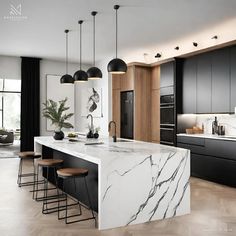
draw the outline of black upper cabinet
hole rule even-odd
[[[229,112],[230,110],[230,59],[229,48],[218,50],[217,50],[212,53],[212,113],[225,112]]]
[[[174,70],[175,69],[174,62],[167,62],[169,63],[162,64],[160,70],[161,75],[160,78],[161,78],[160,82],[160,86],[161,88],[170,86],[174,86],[174,79],[175,75]]]
[[[186,59],[183,63],[183,109],[183,113],[189,114],[190,113],[196,113],[196,92],[197,76],[196,57],[191,57],[193,58]]]
[[[197,108],[197,110],[196,108],[197,113],[209,113],[211,110],[211,62],[212,54],[210,53],[204,53],[206,54],[199,55],[197,58],[197,105],[196,103]]]
[[[230,53],[230,63],[231,73],[230,71],[231,76],[230,80],[231,88],[231,96],[230,109],[231,107],[230,111],[233,112],[234,112],[234,108],[236,107],[236,47],[232,47],[234,48],[231,48]]]

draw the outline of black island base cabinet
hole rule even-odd
[[[186,148],[191,150],[191,176],[200,178],[214,182],[226,185],[233,187],[236,187],[236,142],[234,141],[223,140],[203,138],[182,136],[177,136],[177,146],[179,147]]]

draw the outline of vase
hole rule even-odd
[[[54,136],[52,137],[56,140],[63,140],[64,139],[64,135],[63,131],[59,130],[61,131],[54,131]]]
[[[98,139],[99,135],[97,132],[95,133],[94,134],[94,138],[97,139]]]
[[[92,131],[90,130],[87,135],[87,138],[94,138],[94,135]]]

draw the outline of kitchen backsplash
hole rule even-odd
[[[214,120],[216,115],[218,122],[219,125],[224,125],[225,127],[225,135],[236,135],[236,115],[222,114],[205,114],[203,115],[196,115],[196,126],[201,127],[202,127],[202,123],[204,126],[204,133],[207,134],[211,134],[212,132],[212,123]]]

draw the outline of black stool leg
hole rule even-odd
[[[20,188],[21,186],[21,181],[22,173],[22,169],[23,161],[21,157],[20,160],[18,172],[18,176],[17,183]]]

